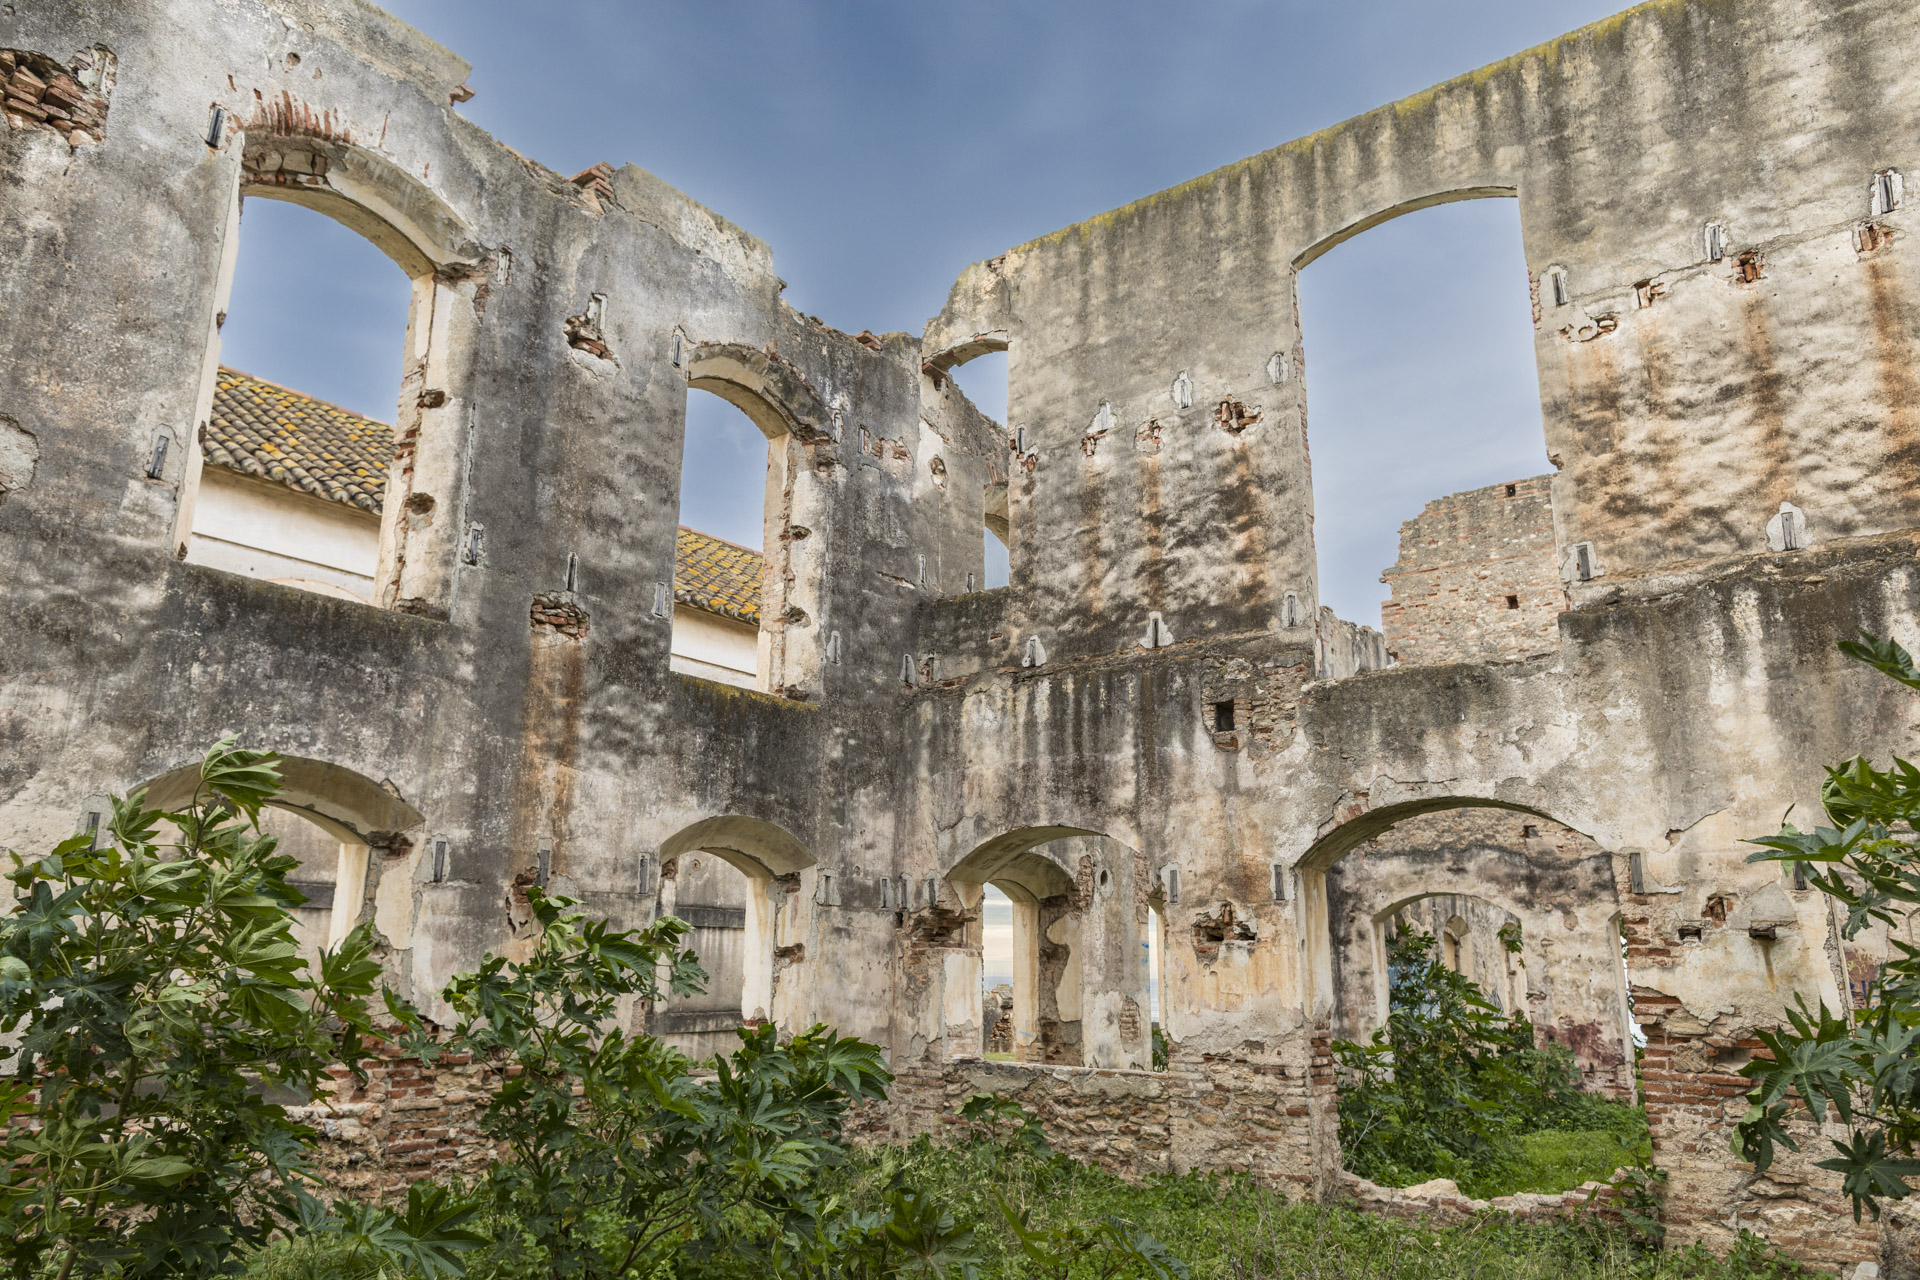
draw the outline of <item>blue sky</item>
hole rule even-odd
[[[845,331],[919,330],[967,263],[1505,56],[1625,7],[1614,0],[1361,0],[1335,6],[1306,0],[1201,0],[1181,5],[1120,0],[935,5],[898,0],[725,0],[672,4],[593,0],[536,6],[504,0],[389,0],[387,8],[472,61],[476,98],[459,109],[515,149],[567,174],[602,160],[643,166],[769,242],[793,305]],[[1323,599],[1346,617],[1377,624],[1381,571],[1395,556],[1397,526],[1432,496],[1546,472],[1515,204],[1491,200],[1425,211],[1367,233],[1316,262],[1301,279]],[[390,420],[397,389],[406,282],[378,252],[304,209],[249,202],[224,349],[227,363]],[[683,496],[684,521],[757,546],[763,447],[745,420],[717,401],[695,395]],[[976,361],[960,379],[991,413],[1004,412],[1004,367]]]

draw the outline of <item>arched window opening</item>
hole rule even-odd
[[[297,858],[299,865],[288,873],[288,882],[306,898],[306,903],[294,911],[294,930],[301,956],[316,966],[320,950],[336,946],[361,920],[369,861],[368,845],[345,839],[291,810],[269,806],[260,815],[260,832],[277,837],[276,853]]]
[[[983,589],[992,590],[1007,586],[1010,580],[1010,557],[1008,540],[1010,536],[1008,488],[1005,482],[989,485],[986,493],[984,543],[984,574]]]
[[[763,584],[769,474],[768,437],[743,411],[715,394],[695,388],[688,393],[673,590],[674,602],[670,666],[675,671],[746,688],[763,688],[766,666],[762,633]]]
[[[1557,614],[1566,607],[1554,541],[1534,346],[1533,304],[1514,200],[1472,199],[1425,208],[1379,225],[1315,258],[1299,277],[1320,604],[1351,624],[1382,629],[1389,659],[1404,664],[1491,660],[1540,652],[1557,643]],[[1382,604],[1380,582],[1389,584],[1391,599]]]
[[[222,354],[210,410],[200,433],[200,465],[185,545],[186,561],[328,595],[376,604],[383,504],[395,448],[394,427],[413,287],[407,276],[374,244],[322,213],[277,199],[245,201],[230,296],[217,337]]]
[[[663,868],[663,884],[673,895],[670,913],[686,921],[692,928],[682,945],[694,952],[708,977],[704,992],[670,997],[654,1015],[653,1032],[697,1060],[732,1051],[737,1044],[736,1031],[744,1022],[766,1020],[771,1012],[763,1007],[746,1009],[750,943],[757,948],[764,940],[750,936],[749,915],[756,898],[765,898],[762,884],[716,854],[695,850]]]
[[[954,1040],[946,1048],[952,1058],[1004,1052],[1012,1061],[1066,1065],[1145,1068],[1151,1062],[1151,1012],[1146,975],[1139,959],[1140,936],[1146,921],[1134,889],[1135,854],[1126,846],[1100,836],[1049,836],[1032,831],[1009,834],[970,853],[947,876],[956,888],[980,885],[981,1017],[960,1017],[972,998],[951,1002],[946,1017]]]
[[[988,351],[952,368],[950,372],[955,382],[979,411],[1010,430],[1008,353],[1004,350]],[[991,590],[1008,585],[1010,578],[1009,542],[1010,534],[1006,484],[989,486],[983,535],[985,559],[984,589]]]

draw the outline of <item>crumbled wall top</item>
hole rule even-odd
[[[472,64],[404,22],[365,0],[265,0],[267,6],[287,16],[301,27],[337,43],[400,80],[411,82],[444,101],[465,85]]]

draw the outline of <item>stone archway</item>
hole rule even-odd
[[[1022,828],[986,842],[958,860],[945,877],[977,911],[987,884],[1004,894],[1011,906],[1013,1056],[1016,1060],[1111,1068],[1145,1068],[1152,1063],[1145,971],[1138,958],[1147,896],[1145,860],[1126,844],[1103,835],[1066,828]],[[978,1052],[978,1046],[949,1046],[949,1054]],[[978,1009],[978,992],[967,1007]]]
[[[680,916],[694,928],[688,944],[709,968],[709,988],[703,997],[671,1002],[656,1013],[660,1033],[700,1056],[729,1048],[731,1028],[742,1024],[772,1021],[790,1025],[803,1020],[797,1015],[799,992],[780,988],[777,954],[796,932],[800,873],[816,865],[816,859],[796,837],[775,823],[731,813],[696,821],[662,842],[657,853],[661,870],[659,912]]]
[[[282,786],[262,818],[262,830],[281,839],[284,851],[302,860],[291,879],[308,898],[310,906],[296,913],[297,930],[307,951],[338,944],[364,917],[369,896],[390,873],[406,874],[414,865],[425,818],[389,788],[352,769],[321,759],[281,755],[275,760]],[[197,762],[166,771],[145,785],[147,808],[176,813],[194,803],[199,788],[201,765]],[[381,932],[400,945],[412,928],[411,900],[398,914],[382,908]],[[277,820],[273,810],[288,816]]]

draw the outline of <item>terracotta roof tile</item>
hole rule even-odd
[[[219,372],[211,417],[202,435],[202,451],[206,461],[246,474],[277,481],[302,492],[374,512],[380,511],[394,445],[392,427],[273,383],[222,366]]]
[[[762,554],[681,525],[677,532],[674,595],[676,602],[758,626],[760,614]]]

